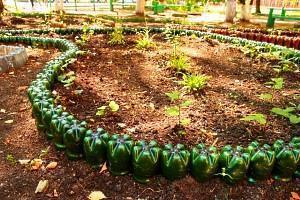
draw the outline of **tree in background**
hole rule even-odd
[[[251,17],[251,5],[250,7],[251,0],[239,0],[240,6],[241,4],[241,9],[240,20],[245,22],[249,22]]]
[[[254,13],[258,14],[262,13],[261,12],[260,8],[261,0],[256,0],[256,12]]]
[[[0,19],[2,15],[2,14],[4,11],[4,7],[3,0],[0,0]]]
[[[145,2],[146,4],[145,0],[137,0],[136,3],[136,7],[135,11],[136,15],[139,15],[144,16],[145,12]]]
[[[225,18],[225,22],[233,23],[233,21],[236,15],[236,0],[227,0],[226,3]]]

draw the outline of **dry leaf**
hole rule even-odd
[[[98,191],[93,191],[93,193],[92,191],[88,197],[90,200],[99,200],[104,199],[107,197],[102,193],[104,192]]]
[[[36,170],[40,168],[42,165],[43,161],[40,159],[33,159],[30,164],[31,164],[31,168],[32,170]]]
[[[21,159],[23,160],[18,160],[18,161],[21,165],[25,165],[30,163],[31,160],[29,159]]]
[[[6,113],[6,110],[4,109],[0,109],[1,114],[2,113]]]
[[[54,189],[53,194],[54,197],[58,197],[58,193],[56,189]]]
[[[105,162],[102,167],[100,171],[100,174],[107,170],[106,162]]]
[[[48,186],[48,180],[40,180],[36,188],[35,193],[40,193],[46,191],[46,190]]]
[[[57,167],[58,163],[56,162],[50,162],[46,167],[46,169],[53,169]]]
[[[3,122],[6,124],[10,124],[14,122],[13,120],[7,120]]]
[[[291,192],[292,198],[291,196],[291,200],[300,200],[300,198],[299,194],[295,192]]]

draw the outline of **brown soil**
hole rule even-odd
[[[52,144],[37,132],[26,93],[26,89],[44,63],[56,55],[56,50],[52,49],[44,50],[35,49],[29,52],[29,60],[25,66],[7,73],[0,74],[0,109],[5,109],[5,113],[0,112],[0,199],[55,199],[53,191],[57,191],[58,195],[57,199],[87,199],[88,194],[92,191],[101,191],[111,199],[289,199],[292,192],[299,192],[300,179],[296,179],[287,183],[270,180],[251,185],[245,181],[234,186],[230,186],[224,183],[219,179],[214,179],[205,183],[198,183],[190,176],[178,181],[170,182],[162,177],[154,177],[149,185],[137,184],[130,175],[119,177],[115,177],[106,172],[93,171],[84,161],[69,162],[63,153],[55,150]],[[145,100],[147,96],[153,97],[150,101],[155,103],[157,114],[150,112],[145,117],[154,116],[163,117],[159,109],[164,105],[169,103],[164,95],[164,91],[177,85],[169,80],[172,74],[161,65],[160,71],[152,70],[157,68],[161,55],[156,56],[155,51],[145,52],[133,50],[133,41],[126,47],[111,48],[111,52],[104,42],[99,44],[91,43],[92,52],[102,53],[101,57],[97,56],[97,62],[91,62],[94,56],[85,59],[81,58],[71,69],[79,73],[74,87],[79,86],[85,90],[78,98],[82,98],[81,103],[91,101],[90,106],[83,109],[90,110],[90,115],[94,116],[97,105],[111,98],[121,104],[121,110],[115,118],[125,120],[122,116],[130,116],[131,112],[123,110],[125,106],[120,103],[129,99],[125,96],[116,95],[116,91],[120,88],[117,83],[111,81],[111,97],[103,92],[97,99],[94,93],[101,90],[96,85],[109,82],[105,77],[111,74],[112,81],[118,79],[120,83],[124,82],[125,91],[129,94],[137,91],[148,91],[139,95]],[[45,165],[51,161],[58,161],[58,167],[52,170],[31,170],[19,164],[14,164],[6,159],[10,153],[16,160],[37,158],[42,150],[50,147],[48,153],[42,158]],[[201,102],[218,91],[212,83],[217,83],[214,77],[203,95],[196,99]],[[42,179],[49,180],[49,187],[45,193],[33,194],[38,183]],[[198,63],[203,63],[202,71],[213,76],[206,64],[198,58]],[[82,110],[76,114],[81,118],[87,118],[86,111]],[[236,50],[227,49],[227,55],[239,55]],[[219,66],[217,73],[225,77],[225,72],[229,73],[229,70],[222,70]],[[88,77],[95,77],[89,79],[84,71],[92,70],[95,74]],[[93,117],[96,122],[91,125],[101,124],[103,119]],[[164,78],[160,87],[156,88],[158,78]],[[145,118],[142,122],[145,128],[151,118]],[[94,102],[90,98],[82,99],[87,94],[93,94]],[[138,102],[138,95],[131,97],[134,104]],[[68,94],[72,89],[62,97],[67,105]],[[147,110],[136,106],[132,111],[142,111]],[[79,103],[76,99],[72,113],[77,109]],[[125,72],[135,75],[135,79],[129,75],[126,82]],[[95,38],[92,42],[105,40],[100,36]],[[129,59],[129,52],[124,49],[131,49],[133,56]],[[288,126],[280,121],[278,128]],[[225,142],[238,142],[232,137]],[[12,124],[5,124],[5,120],[14,120]],[[220,103],[223,103],[224,96],[220,93]],[[225,51],[224,46],[220,46],[219,52]],[[102,45],[103,49],[93,49],[94,47]],[[79,81],[84,77],[88,80],[93,82]],[[118,69],[116,62],[125,68]],[[98,65],[102,65],[103,69],[97,71]],[[212,105],[210,98],[205,105]],[[131,120],[127,118],[126,122],[129,126]],[[119,58],[111,62],[112,57]],[[197,57],[191,63],[197,63]],[[155,57],[154,61],[147,56]],[[212,48],[208,48],[207,52],[211,52]],[[243,62],[243,66],[247,66],[247,62]],[[253,70],[247,69],[251,75]],[[281,134],[269,138],[274,139]],[[238,77],[240,76],[231,74],[232,77]],[[233,87],[239,87],[231,82]],[[205,136],[199,136],[202,141]],[[165,118],[168,123],[171,119]],[[120,60],[122,56],[127,59]],[[103,91],[108,91],[104,86]],[[174,135],[174,140],[179,138]],[[217,56],[211,61],[217,60]],[[155,98],[161,98],[161,102]],[[208,137],[208,143],[212,140]],[[89,91],[86,87],[92,88]],[[290,82],[287,87],[291,87]]]
[[[267,62],[253,62],[237,49],[223,44],[212,44],[198,39],[186,38],[182,39],[181,51],[190,57],[191,72],[200,73],[211,76],[209,84],[204,90],[197,93],[185,95],[185,99],[189,99],[193,101],[191,108],[183,110],[183,116],[191,118],[191,124],[185,128],[186,135],[182,136],[174,131],[177,121],[177,117],[166,117],[164,107],[173,105],[164,93],[182,89],[176,81],[180,80],[180,75],[176,75],[169,68],[168,59],[172,51],[172,47],[157,36],[157,47],[151,51],[143,51],[135,49],[135,42],[136,36],[127,36],[127,46],[107,46],[107,36],[97,36],[87,45],[90,51],[89,55],[79,58],[77,62],[70,67],[77,75],[76,81],[69,89],[58,83],[55,89],[60,97],[61,103],[81,120],[87,120],[92,128],[103,127],[111,133],[117,132],[130,134],[135,139],[154,139],[161,143],[183,143],[189,146],[202,142],[210,145],[217,139],[217,146],[228,144],[248,146],[249,141],[256,140],[263,142],[271,143],[278,139],[289,140],[297,131],[297,127],[290,126],[288,122],[270,114],[270,110],[274,107],[284,107],[290,102],[296,102],[292,98],[299,93],[298,88],[300,74],[290,73],[284,75],[285,85],[283,90],[275,91],[264,84],[272,78],[277,76]],[[262,113],[268,116],[268,123],[264,127],[253,123],[244,122],[239,119],[250,113]],[[109,112],[103,117],[96,116],[97,108],[107,104],[112,100],[117,102],[120,106],[120,110],[114,114]],[[271,93],[274,97],[273,101],[263,101],[256,96],[262,93]],[[123,123],[127,126],[120,129],[119,123]],[[81,95],[75,94],[76,90],[82,90]],[[150,105],[154,105],[154,109]]]

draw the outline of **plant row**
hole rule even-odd
[[[290,142],[286,143],[281,140],[276,141],[273,145],[260,145],[256,142],[251,143],[248,148],[225,146],[219,151],[213,146],[210,147],[200,144],[189,150],[185,148],[181,143],[174,146],[170,143],[161,148],[154,140],[148,143],[144,141],[134,141],[127,135],[122,136],[117,134],[111,135],[102,129],[95,131],[89,130],[86,122],[77,120],[73,115],[63,110],[62,106],[55,104],[51,89],[62,69],[69,63],[70,59],[75,58],[78,52],[78,48],[73,43],[63,39],[45,38],[18,36],[0,36],[0,42],[22,42],[28,44],[41,44],[45,47],[53,46],[60,49],[63,53],[55,59],[47,63],[42,71],[38,74],[36,79],[31,84],[28,90],[29,99],[32,105],[32,113],[36,120],[37,128],[47,136],[47,138],[53,141],[55,147],[60,150],[65,150],[68,157],[73,160],[81,158],[85,158],[92,166],[97,167],[106,162],[110,172],[115,175],[122,175],[132,172],[136,180],[140,182],[148,182],[150,177],[159,173],[171,180],[182,178],[189,172],[199,181],[205,181],[217,175],[221,176],[229,183],[235,183],[248,176],[250,181],[254,182],[259,179],[264,179],[273,174],[275,178],[286,181],[290,180],[294,176],[299,176],[300,168],[300,137],[293,138]],[[188,30],[174,30],[176,34],[185,34],[189,35],[194,34],[198,36],[208,36],[224,42],[230,42],[234,44],[245,45],[253,42],[221,35]],[[283,54],[292,58],[300,53],[295,50],[289,50]],[[107,33],[113,30],[109,28],[94,29],[94,33]],[[80,32],[80,29],[56,29],[56,31],[62,31],[66,33]],[[31,30],[18,33],[37,33],[43,32],[43,30]],[[136,33],[137,29],[125,28],[126,33]],[[154,32],[161,32],[166,31],[163,29],[149,29]],[[271,45],[272,48],[286,50],[286,48],[278,46]],[[270,45],[266,43],[253,43],[263,46]],[[17,31],[7,31],[7,33],[16,34]]]

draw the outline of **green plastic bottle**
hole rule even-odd
[[[189,159],[190,155],[189,151],[185,149],[184,145],[180,144],[177,144],[174,148],[172,144],[167,144],[162,151],[161,158],[161,168],[163,176],[170,180],[173,180],[178,179],[184,177],[187,173],[187,172],[189,165]]]
[[[131,166],[131,154],[134,143],[130,136],[126,135],[121,136],[117,134],[114,134],[108,142],[107,152],[108,166],[109,171],[114,175],[124,175],[128,173],[129,173]]]
[[[213,175],[217,173],[219,156],[217,149],[213,146],[207,147],[203,144],[199,144],[191,150],[191,159],[190,157],[191,162],[191,173],[196,180],[200,182],[202,182],[206,181],[212,177]]]
[[[74,117],[68,113],[66,112],[64,112],[60,115],[54,115],[52,118],[50,127],[53,134],[53,142],[55,147],[59,150],[63,150],[66,148],[64,143],[63,142],[63,136],[66,131],[69,127],[69,124],[71,124],[71,121],[74,120]]]
[[[34,99],[32,107],[32,112],[36,120],[36,123],[38,130],[44,131],[45,129],[44,124],[42,118],[42,110],[45,108],[47,108],[54,104],[54,100],[53,98],[45,97],[46,98],[38,99]]]
[[[273,145],[274,150],[276,155],[276,160],[274,169],[273,173],[274,177],[276,180],[289,181],[291,180],[298,167],[299,162],[300,158],[300,149],[298,145],[292,142],[288,143],[290,144],[285,144],[285,142],[281,140],[277,140]]]
[[[272,147],[267,144],[262,145],[261,147],[258,142],[254,141],[249,146],[246,150],[250,155],[251,156],[249,168],[248,173],[248,181],[251,183],[255,183],[257,179],[258,180],[262,180],[266,179],[270,176],[274,166],[275,162],[275,153],[272,148]]]
[[[136,144],[133,148],[132,153],[132,157],[133,175],[135,179],[136,180],[141,183],[147,183],[151,180],[149,178],[158,173],[159,169],[159,161],[161,150],[158,146],[157,142],[155,141],[150,141],[148,145],[145,141],[140,141],[136,143]]]
[[[68,125],[64,125],[69,127],[65,129],[67,130],[63,135],[63,142],[66,148],[66,153],[69,159],[72,160],[76,160],[82,157],[83,151],[83,140],[85,136],[87,123],[84,121],[80,122],[76,120],[72,120],[72,122]]]
[[[291,142],[292,143],[294,144],[297,149],[300,149],[300,137],[294,137]],[[299,158],[298,164],[297,171],[296,169],[295,176],[299,178],[300,176],[300,160]]]
[[[51,140],[53,138],[53,134],[51,130],[51,121],[53,116],[56,115],[62,115],[60,114],[64,111],[63,110],[61,105],[55,106],[56,105],[51,105],[47,108],[43,108],[42,113],[42,120],[45,127],[45,133],[48,139]]]
[[[97,168],[106,161],[107,148],[107,144],[110,138],[109,134],[103,129],[99,127],[95,133],[89,129],[86,133],[86,135],[83,142],[83,146],[85,158],[88,163],[94,168]]]
[[[227,183],[234,184],[240,181],[244,178],[245,178],[249,165],[250,161],[250,154],[245,152],[243,148],[239,146],[238,145],[235,149],[230,146],[231,145],[226,145],[222,150],[220,155],[219,162],[220,167],[223,178]]]

